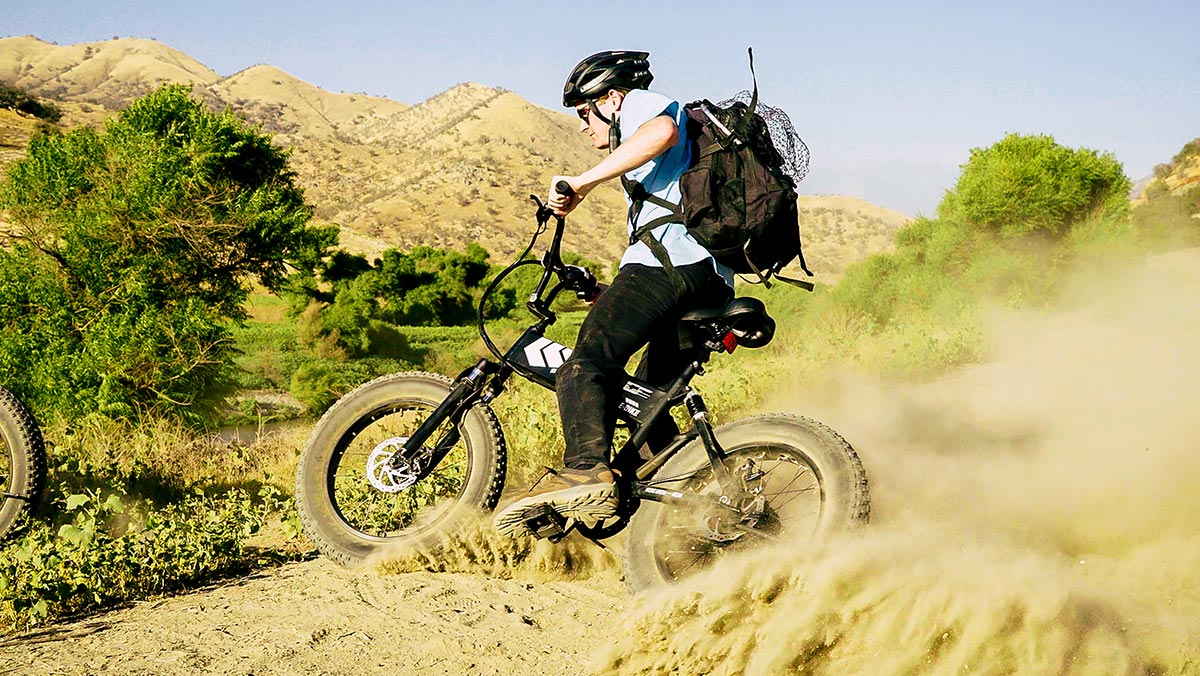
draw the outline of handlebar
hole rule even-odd
[[[561,243],[564,231],[565,218],[557,215],[535,195],[529,196],[538,206],[536,214],[537,229],[527,247],[516,260],[496,277],[484,292],[478,307],[478,327],[480,335],[488,349],[503,362],[508,362],[488,336],[484,323],[484,310],[487,300],[502,280],[517,268],[528,264],[540,264],[543,268],[543,273],[533,293],[529,296],[526,306],[540,320],[543,329],[557,319],[550,306],[561,290],[573,290],[577,298],[591,304],[603,288],[591,271],[579,266],[564,264],[561,258]],[[556,222],[552,242],[540,261],[526,258],[552,217]],[[566,181],[560,180],[554,186],[558,193],[569,196],[574,195],[576,191]],[[547,292],[547,288],[555,276],[559,281]]]

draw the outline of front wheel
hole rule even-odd
[[[453,441],[452,449],[425,477],[415,464],[388,465],[388,460],[450,392],[453,382],[444,376],[427,373],[403,373],[384,376],[360,386],[335,403],[317,423],[306,444],[297,469],[296,502],[305,532],[325,555],[344,566],[359,563],[393,545],[434,546],[441,535],[461,525],[473,510],[492,510],[504,485],[506,449],[500,425],[491,409],[481,404],[468,409],[456,426],[446,420],[420,451],[427,454],[440,438]]]
[[[12,534],[28,511],[37,501],[44,485],[46,470],[46,453],[43,438],[33,416],[17,397],[4,388],[0,388],[0,443],[3,447],[0,451],[0,542]]]
[[[870,509],[867,478],[859,458],[848,442],[827,426],[802,416],[766,415],[730,423],[714,430],[724,454],[722,463],[742,494],[736,512],[716,502],[721,493],[701,440],[686,445],[648,480],[652,487],[712,497],[711,507],[698,509],[696,505],[644,501],[630,521],[626,563],[626,585],[634,591],[682,579],[712,564],[721,556],[777,540],[810,540],[868,521]]]

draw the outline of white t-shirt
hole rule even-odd
[[[674,120],[680,131],[678,140],[674,146],[645,164],[626,173],[626,177],[642,184],[649,193],[673,204],[681,203],[680,176],[690,165],[690,147],[686,133],[686,113],[678,102],[662,94],[646,90],[631,90],[624,96],[619,119],[622,143],[632,136],[640,126],[660,115],[668,115]],[[712,260],[715,270],[733,287],[732,272],[724,266],[717,264],[708,251],[691,237],[682,223],[668,223],[651,230],[652,235],[662,243],[673,265],[679,266]],[[638,264],[654,267],[662,267],[661,263],[645,243],[638,241],[627,248],[619,265]],[[632,234],[637,226],[672,213],[663,207],[646,201],[636,216],[636,222],[628,223],[628,233]],[[627,205],[631,201],[626,194]]]

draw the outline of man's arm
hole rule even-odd
[[[549,204],[559,216],[563,216],[573,210],[592,189],[602,183],[643,165],[673,147],[678,139],[678,127],[669,115],[659,115],[643,124],[613,152],[591,169],[577,176],[555,176],[551,181]],[[553,186],[560,180],[565,180],[575,191],[575,197],[568,198],[558,193]]]

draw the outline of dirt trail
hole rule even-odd
[[[394,575],[344,570],[322,559],[289,565],[183,596],[148,602],[25,635],[0,644],[0,674],[152,674],[162,676],[201,674],[515,674],[534,676],[578,673],[629,601],[615,572],[575,581],[502,580],[473,574],[420,572]]]
[[[902,675],[1001,674],[1200,675],[1200,466],[1200,349],[1200,249],[1082,279],[1072,310],[1055,317],[999,315],[991,325],[995,350],[990,361],[924,384],[901,386],[849,381],[820,394],[783,382],[769,408],[809,413],[841,431],[857,446],[871,477],[874,509],[872,526],[820,550],[767,550],[730,560],[674,589],[634,600],[625,595],[614,560],[569,547],[537,550],[522,559],[483,537],[448,563],[409,561],[404,570],[443,566],[454,573],[345,571],[322,560],[295,564],[188,595],[145,603],[0,643],[0,674],[492,674],[530,676],[569,674],[726,674],[771,676],[782,673]]]

